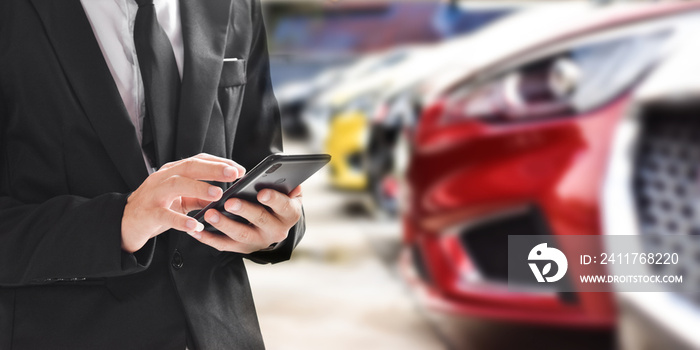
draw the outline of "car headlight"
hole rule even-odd
[[[475,82],[454,90],[446,99],[445,111],[442,121],[447,124],[472,119],[496,122],[500,121],[525,120],[558,116],[571,116],[598,108],[615,99],[634,87],[654,65],[658,61],[671,33],[670,29],[643,34],[639,34],[597,41],[578,45],[495,74],[490,78]]]

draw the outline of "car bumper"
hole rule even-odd
[[[600,219],[600,192],[614,127],[626,110],[629,98],[624,97],[606,107],[584,116],[512,125],[468,124],[447,128],[439,135],[429,135],[418,141],[408,172],[410,207],[405,216],[405,240],[411,252],[406,255],[421,255],[410,259],[414,266],[420,261],[423,276],[410,282],[425,294],[428,304],[450,312],[521,322],[580,327],[612,327],[616,318],[612,295],[608,293],[560,293],[509,288],[503,266],[507,260],[507,236],[512,234],[583,235],[600,235],[602,231]],[[485,250],[495,253],[495,258],[479,256]],[[502,239],[488,243],[491,235],[500,235]],[[478,231],[480,239],[467,239]],[[474,244],[489,243],[487,247]]]

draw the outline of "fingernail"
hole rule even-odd
[[[197,225],[194,231],[196,232],[200,232],[204,230],[204,225],[202,223],[198,222],[197,221]]]
[[[235,167],[229,166],[225,168],[224,168],[223,172],[225,177],[233,177],[238,175],[238,171]]]
[[[197,226],[198,222],[195,220],[187,220],[186,224],[187,228],[191,229],[195,229]]]
[[[218,214],[212,214],[209,219],[208,221],[212,223],[218,223],[220,220],[220,218]]]
[[[230,208],[230,211],[235,211],[233,212],[240,210],[242,206],[242,204],[240,200],[234,200]]]
[[[220,189],[219,187],[211,186],[213,187],[209,187],[208,192],[211,197],[218,197],[220,193]]]
[[[202,237],[201,233],[195,232],[187,232],[188,234],[197,239],[201,239]]]
[[[260,199],[263,202],[267,202],[270,198],[271,197],[270,193],[266,191],[266,192],[263,193]]]

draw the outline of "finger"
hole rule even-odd
[[[271,189],[264,189],[259,192],[257,196],[259,202],[271,208],[276,216],[284,223],[297,222],[301,215],[301,203],[298,197],[291,198],[286,195]]]
[[[298,186],[287,196],[291,197],[289,198],[302,197],[303,193],[302,194],[302,189],[301,185],[299,186]]]
[[[193,198],[181,197],[181,207],[183,212],[188,213],[196,210],[200,210],[207,206],[207,205],[213,201],[208,200],[204,200],[197,198]]]
[[[239,175],[242,176],[245,174],[246,170],[243,166],[232,160],[225,158],[215,156],[210,154],[205,153],[201,153],[197,155],[194,157],[199,158],[205,160],[223,162],[227,164],[237,168],[239,171]]]
[[[204,225],[191,217],[165,208],[159,208],[154,216],[160,225],[165,227],[187,232],[198,232],[204,230]]]
[[[171,168],[176,165],[188,159],[194,158],[199,159],[211,161],[224,163],[234,167],[238,167],[243,168],[239,164],[232,160],[225,158],[215,156],[210,154],[205,153],[201,153],[191,157],[171,162],[165,164],[159,169],[164,169]]]
[[[206,201],[214,201],[220,199],[223,193],[222,189],[204,182],[180,176],[172,176],[158,185],[154,191],[153,196],[159,206],[169,207],[170,203],[175,199],[179,197],[183,197],[200,199]]]
[[[238,178],[241,174],[238,168],[227,163],[218,161],[205,160],[200,158],[193,157],[175,163],[167,168],[165,166],[160,170],[152,175],[161,178],[168,178],[177,175],[197,180],[227,182],[231,182]]]
[[[235,214],[244,218],[254,225],[266,232],[273,231],[283,226],[283,225],[280,219],[263,206],[258,204],[235,198],[227,201],[224,205],[225,210],[231,213]]]
[[[202,243],[210,246],[220,251],[226,251],[247,254],[251,253],[260,249],[234,240],[227,236],[206,231],[190,233],[190,235]]]
[[[220,231],[235,241],[254,246],[268,246],[264,243],[267,241],[263,236],[262,231],[253,226],[241,223],[234,220],[230,219],[214,209],[210,209],[205,214],[205,220]]]

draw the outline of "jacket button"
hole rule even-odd
[[[177,250],[176,249],[172,258],[171,264],[174,269],[179,269],[183,267],[184,261],[182,257],[182,254]]]

